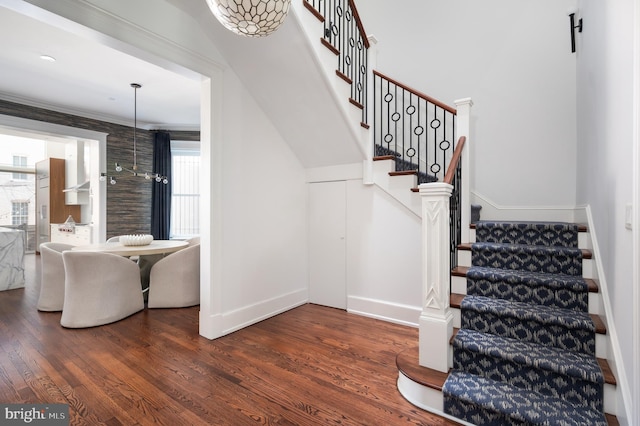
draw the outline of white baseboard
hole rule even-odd
[[[621,420],[625,418],[629,418],[633,408],[631,392],[631,385],[622,360],[621,348],[616,328],[609,325],[613,324],[613,313],[612,313],[607,281],[602,263],[602,259],[590,208],[588,205],[585,209],[585,217],[589,229],[593,254],[595,277],[599,285],[599,291],[601,295],[602,305],[604,312],[600,314],[604,319],[607,326],[607,360],[616,379],[617,383],[615,390],[610,390],[608,401],[607,412],[615,415]],[[611,394],[615,395],[614,401],[611,400]]]
[[[207,317],[200,316],[200,334],[210,339],[214,339],[241,329],[276,315],[285,312],[308,302],[308,290],[305,288],[262,301],[228,312]]]
[[[421,307],[387,302],[382,300],[366,298],[354,296],[348,296],[347,301],[347,312],[385,321],[418,328],[420,315],[422,311]]]
[[[471,204],[476,204],[481,205],[480,216],[481,220],[500,220],[523,221],[548,221],[571,222],[585,222],[579,219],[585,216],[580,212],[585,208],[573,206],[507,206],[501,205],[474,191],[471,191]]]

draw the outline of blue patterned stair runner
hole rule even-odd
[[[468,296],[463,299],[461,304],[462,316],[462,328],[483,332],[559,348],[566,350],[582,352],[595,356],[595,326],[588,313],[550,307],[481,296]]]
[[[506,271],[498,268],[490,268],[473,266],[466,272],[467,282],[467,294],[497,298],[521,302],[529,302],[541,305],[587,312],[588,308],[588,287],[586,282],[582,277],[558,274],[548,274],[524,271],[510,270]]]
[[[582,277],[582,251],[578,247],[578,226],[574,224],[549,222],[498,222],[478,221],[476,225],[476,243],[472,244],[472,265],[467,272],[467,294],[461,302],[461,328],[453,339],[453,369],[443,388],[445,412],[461,419],[482,425],[606,425],[603,409],[604,376],[595,356],[595,326],[588,312],[588,285]]]
[[[479,221],[476,225],[476,241],[495,242],[509,244],[520,244],[544,246],[578,247],[578,227],[576,224],[552,222],[516,222],[494,221]]]
[[[477,266],[545,273],[561,274],[578,276],[582,275],[582,251],[578,248],[569,248],[557,246],[541,246],[488,242],[477,242],[472,245],[472,265]]]
[[[460,371],[455,371],[449,376],[447,389],[443,389],[444,397],[444,411],[458,418],[463,418],[477,425],[487,426],[510,425],[598,426],[606,426],[607,422],[601,413],[588,407],[574,405],[567,402],[562,398],[555,398],[543,395],[516,387],[503,382],[480,377]]]
[[[603,391],[604,377],[595,357],[528,342],[521,341],[466,329],[460,329],[453,341],[454,355],[453,368],[473,374],[508,383],[521,388],[535,391],[544,395],[562,398],[574,404],[588,406],[596,410],[603,410]]]

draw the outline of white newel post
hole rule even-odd
[[[463,243],[470,242],[471,201],[470,198],[470,164],[472,145],[470,135],[470,114],[473,103],[471,98],[465,98],[454,101],[457,110],[456,131],[457,139],[464,135],[466,139],[465,147],[461,159],[461,198],[460,202],[461,210],[461,238]]]
[[[443,372],[448,372],[450,364],[450,346],[449,341],[453,331],[453,314],[449,305],[450,291],[449,212],[450,198],[454,186],[444,183],[431,183],[420,185],[419,189],[422,200],[422,279],[423,283],[422,302],[422,311],[419,322],[419,365]]]

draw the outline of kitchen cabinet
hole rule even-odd
[[[51,224],[51,241],[57,243],[62,243],[75,246],[92,244],[92,227],[88,225],[77,225],[73,227],[69,227],[61,226],[61,224]]]
[[[41,243],[47,242],[51,241],[51,229],[50,224],[55,223],[64,223],[70,214],[76,221],[80,221],[81,217],[81,205],[67,205],[65,202],[65,194],[63,191],[65,188],[65,159],[50,158],[36,163],[36,231],[37,237],[36,252],[39,252],[39,247]]]

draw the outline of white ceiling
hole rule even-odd
[[[150,129],[198,130],[200,119],[200,82],[198,78],[181,75],[125,54],[95,41],[64,29],[24,15],[0,5],[0,38],[3,42],[0,51],[0,99],[127,125],[133,124],[134,102],[134,89],[129,85],[134,82],[142,85],[137,94],[137,118],[139,127]],[[40,59],[40,55],[49,55],[55,58],[55,63]]]

